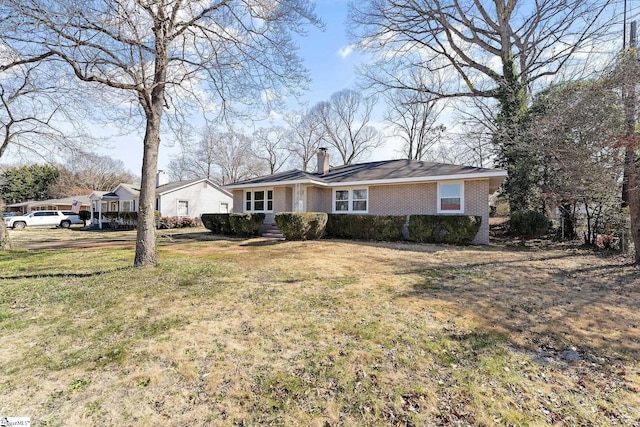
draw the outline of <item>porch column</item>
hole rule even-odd
[[[99,215],[98,219],[99,223],[99,229],[102,229],[102,199],[101,197],[98,201],[99,206],[98,204]]]

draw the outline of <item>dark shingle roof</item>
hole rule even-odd
[[[401,160],[392,160],[371,162],[333,167],[324,175],[295,170],[255,178],[234,183],[230,186],[241,185],[274,183],[290,181],[311,180],[328,184],[368,181],[394,180],[412,178],[423,178],[444,176],[491,173],[501,170],[429,162],[403,159]]]
[[[156,194],[160,194],[171,191],[178,188],[188,185],[197,181],[199,181],[202,179],[195,179],[193,180],[184,180],[172,182],[158,186],[156,189]]]
[[[322,181],[321,176],[317,174],[307,172],[299,170],[292,170],[290,171],[282,172],[271,175],[267,175],[259,177],[241,181],[233,183],[232,185],[254,184],[265,183],[272,183],[292,181],[311,179],[319,181]]]
[[[330,183],[357,181],[376,181],[390,179],[416,178],[425,177],[444,176],[490,172],[496,170],[475,167],[443,164],[437,163],[403,159],[401,160],[396,160],[372,162],[350,165],[341,166],[329,169],[329,172],[322,176],[322,179]]]

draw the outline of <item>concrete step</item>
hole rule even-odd
[[[284,236],[280,233],[263,233],[262,236],[263,238],[276,239],[284,239]]]
[[[264,229],[264,230],[261,235],[265,238],[280,239],[284,239],[284,237],[277,226],[274,224],[268,224]]]

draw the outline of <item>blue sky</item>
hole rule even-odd
[[[348,6],[347,0],[319,0],[316,4],[316,12],[325,23],[326,27],[324,31],[315,28],[311,29],[308,36],[300,40],[300,55],[304,58],[305,66],[310,70],[312,81],[310,90],[306,98],[311,104],[328,99],[331,94],[341,89],[353,87],[356,81],[355,67],[358,63],[360,55],[353,53],[345,56],[345,52],[350,45],[346,35],[346,25]]]
[[[299,49],[299,55],[303,58],[304,64],[310,73],[311,80],[309,91],[304,94],[301,100],[311,106],[318,102],[328,99],[332,93],[347,88],[353,88],[357,82],[356,67],[361,61],[362,55],[355,52],[345,55],[345,51],[349,46],[349,42],[346,32],[346,24],[348,9],[348,0],[316,0],[316,13],[325,23],[324,31],[314,27],[309,27],[307,36],[298,40]],[[135,174],[140,175],[142,160],[142,135],[133,134],[129,136],[119,137],[111,141],[110,148],[101,149],[100,152],[122,160],[127,168]],[[179,147],[161,144],[159,156],[158,169],[166,169],[172,156],[179,154]],[[373,160],[379,156],[372,156]]]

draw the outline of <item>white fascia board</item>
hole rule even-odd
[[[304,180],[277,181],[257,183],[243,184],[231,184],[223,186],[223,189],[228,189],[232,190],[237,189],[257,188],[264,187],[276,187],[289,185],[304,184],[310,184],[327,187],[332,185],[325,182],[317,181],[310,179]]]
[[[383,179],[375,180],[352,181],[338,182],[329,184],[330,187],[335,187],[366,185],[386,185],[410,183],[431,182],[454,180],[453,181],[467,180],[488,179],[494,177],[507,177],[507,171],[495,171],[493,172],[488,172],[464,174],[443,175],[435,176],[412,177],[408,178]]]

